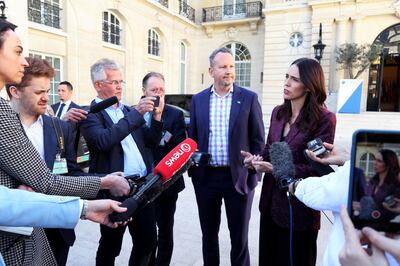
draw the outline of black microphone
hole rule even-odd
[[[270,154],[271,164],[273,165],[273,169],[272,173],[278,182],[281,189],[287,189],[290,183],[292,183],[295,179],[295,166],[293,160],[292,152],[289,146],[286,142],[274,142],[270,147]]]
[[[117,103],[118,103],[118,99],[116,96],[112,96],[112,97],[106,99],[102,101],[91,106],[89,112],[87,113],[97,113]]]

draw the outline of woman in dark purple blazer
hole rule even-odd
[[[265,172],[260,201],[261,218],[260,223],[260,238],[259,265],[290,265],[289,216],[289,210],[288,199],[284,190],[280,189],[272,173],[272,166],[269,162],[269,148],[272,143],[282,141],[287,142],[292,152],[296,171],[295,178],[305,178],[318,175],[311,167],[303,153],[308,142],[319,137],[323,142],[333,143],[334,139],[336,120],[335,115],[326,109],[324,102],[326,98],[325,81],[323,71],[319,63],[313,59],[301,58],[292,63],[286,75],[283,91],[284,103],[274,108],[272,113],[270,127],[267,142],[262,154],[262,162],[260,156],[255,156],[250,164],[259,172]],[[293,217],[293,238],[292,243],[293,265],[300,266],[315,265],[317,252],[316,247],[317,236],[320,225],[320,213],[309,208],[293,197],[291,201]]]

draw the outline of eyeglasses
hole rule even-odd
[[[126,84],[125,83],[125,81],[123,80],[103,80],[100,82],[108,84],[115,86],[122,85]]]

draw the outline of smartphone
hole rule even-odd
[[[356,228],[360,229],[363,227],[368,226],[380,231],[396,233],[400,233],[400,203],[394,199],[400,199],[400,176],[399,169],[400,147],[400,131],[364,130],[359,130],[354,133],[351,156],[351,165],[348,210],[351,218]]]
[[[154,107],[158,107],[160,102],[160,96],[153,96],[157,99],[154,100]]]

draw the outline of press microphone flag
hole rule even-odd
[[[154,169],[153,173],[156,175],[160,175],[163,182],[168,181],[176,172],[182,168],[182,166],[186,164],[193,154],[197,148],[197,144],[193,139],[187,138],[167,154],[157,165]]]
[[[151,202],[161,194],[168,186],[164,186],[165,183],[176,180],[175,176],[182,174],[182,171],[187,169],[187,163],[197,148],[197,142],[189,138],[184,140],[165,156],[154,169],[153,173],[148,175],[145,182],[133,196],[122,202],[121,207],[126,207],[128,211],[121,213],[113,212],[110,216],[110,220],[114,222],[127,220],[134,215],[136,211]]]
[[[295,166],[293,160],[292,152],[289,146],[286,142],[274,142],[270,147],[270,157],[273,168],[272,174],[279,183],[281,189],[287,188],[290,183],[294,181],[295,175]]]
[[[89,112],[87,113],[97,113],[117,103],[118,103],[118,99],[116,96],[112,96],[112,97],[106,99],[102,101],[91,106]]]

